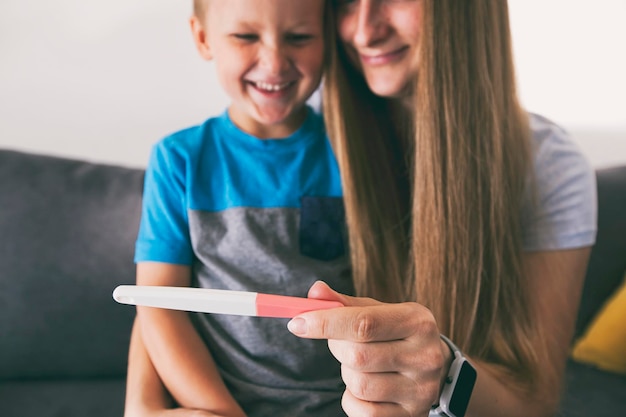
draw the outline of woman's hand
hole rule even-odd
[[[345,308],[307,312],[296,317],[289,322],[288,327],[293,334],[303,338],[326,339],[331,352],[341,364],[342,378],[347,386],[341,403],[348,416],[427,416],[432,405],[437,403],[441,387],[449,367],[452,355],[447,346],[440,338],[438,326],[429,310],[416,303],[385,304],[372,299],[349,297],[336,292],[322,282],[316,282],[309,291],[309,298],[339,301],[344,304]]]

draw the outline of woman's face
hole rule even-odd
[[[337,8],[337,19],[339,36],[346,48],[348,55],[355,65],[363,74],[370,89],[376,94],[384,97],[399,98],[406,94],[408,86],[416,79],[418,62],[417,55],[422,23],[422,0],[336,0]]]

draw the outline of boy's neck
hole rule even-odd
[[[264,124],[249,115],[242,113],[231,105],[228,109],[228,115],[232,122],[240,129],[246,133],[251,135],[259,139],[280,139],[289,137],[301,127],[305,120],[308,112],[307,106],[303,106],[299,109],[295,111],[285,119],[280,122],[273,124]]]

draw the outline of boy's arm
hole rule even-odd
[[[226,387],[206,346],[194,327],[186,312],[138,306],[138,323],[142,340],[150,359],[167,390],[171,393],[177,403],[184,408],[206,410],[220,416],[241,417],[245,415]],[[152,262],[139,262],[137,266],[137,285],[190,286],[190,268],[186,266]]]
[[[132,329],[128,362],[128,371],[126,387],[126,395],[124,413],[124,417],[223,417],[209,411],[183,408],[174,408],[174,402],[164,386],[148,355],[140,333],[139,324],[136,319]]]

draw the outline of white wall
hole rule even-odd
[[[74,0],[1,0],[0,5],[0,147],[26,150],[135,166],[144,166],[152,143],[168,133],[203,120],[222,111],[228,101],[215,81],[212,66],[196,57],[187,24],[191,0],[110,0],[104,1]],[[515,50],[522,100],[530,110],[544,114],[568,128],[596,167],[626,162],[626,24],[626,0],[510,0]]]
[[[196,56],[187,25],[191,0],[112,0],[100,1],[78,0],[1,0],[0,8],[0,146],[44,152],[136,166],[145,166],[151,144],[169,132],[201,121],[209,115],[220,112],[227,101],[212,75],[212,67]]]
[[[626,162],[626,24],[626,0],[509,0],[519,85],[522,101],[529,110],[543,114],[567,128],[591,161],[596,166],[612,165]]]

